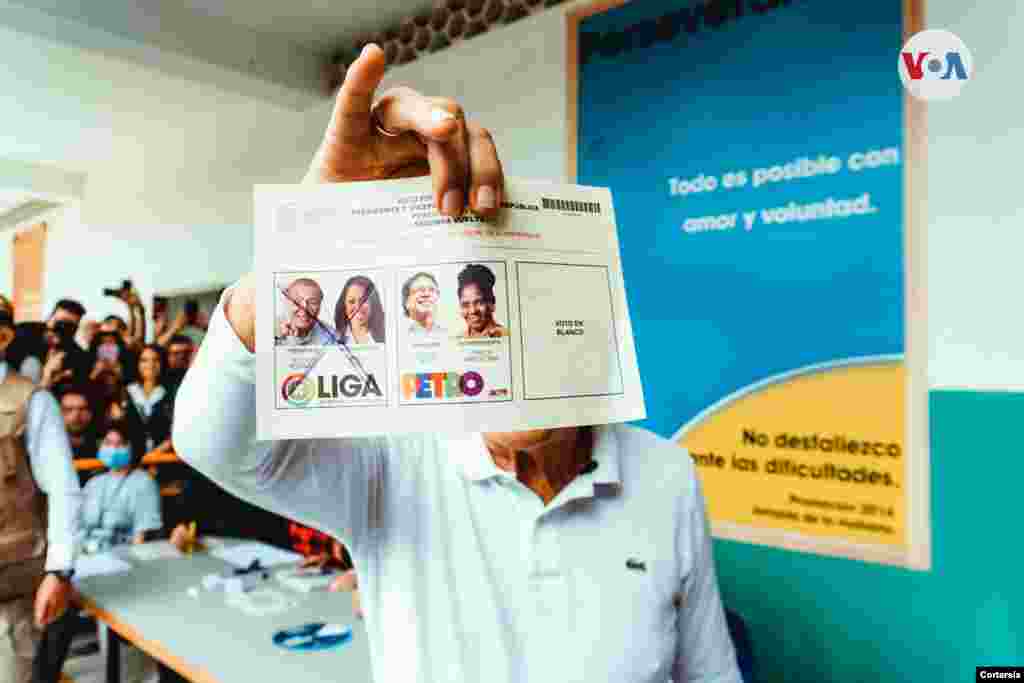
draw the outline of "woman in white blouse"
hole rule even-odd
[[[165,351],[159,346],[150,343],[144,347],[138,358],[138,381],[128,384],[126,391],[129,399],[126,406],[126,419],[137,431],[143,440],[144,449],[147,453],[157,449],[164,452],[172,451],[170,436],[173,406],[173,396],[162,381],[165,364]]]

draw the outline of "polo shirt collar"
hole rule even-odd
[[[619,441],[616,429],[611,425],[594,426],[594,442],[592,458],[598,465],[591,474],[578,476],[570,483],[570,487],[583,482],[588,477],[593,485],[621,487]],[[472,482],[481,482],[510,474],[500,469],[494,462],[487,448],[481,433],[475,433],[462,437],[458,437],[451,440],[459,471],[464,478]]]

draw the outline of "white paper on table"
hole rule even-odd
[[[75,573],[73,578],[77,580],[93,576],[124,573],[133,569],[132,565],[110,552],[104,552],[96,554],[80,554],[75,561]]]
[[[172,544],[168,541],[155,541],[142,544],[132,545],[130,551],[136,559],[143,561],[149,561],[161,559],[170,559],[181,558],[186,555],[180,551]]]
[[[235,607],[250,616],[266,616],[283,612],[295,606],[296,602],[287,598],[283,593],[270,588],[247,592],[237,592],[227,593],[225,597],[225,604]]]
[[[506,179],[504,207],[496,220],[484,223],[470,213],[454,221],[435,211],[430,178],[322,185],[257,186],[255,194],[257,297],[257,431],[260,439],[307,438],[402,432],[500,431],[621,422],[646,417],[621,267],[614,211],[608,189],[512,179]],[[338,322],[345,333],[348,308],[339,298],[352,277],[369,279],[376,297],[366,302],[372,311],[383,310],[383,322],[367,340],[339,343]],[[296,291],[315,299],[315,282],[321,296],[318,327],[330,344],[296,345],[283,324],[296,322]],[[491,274],[493,303],[472,285],[460,296],[460,276],[470,264]],[[476,298],[490,305],[488,332],[503,331],[501,336],[468,336]],[[414,314],[432,312],[434,324],[429,331],[406,313],[410,305]]]
[[[274,576],[280,583],[294,590],[305,593],[317,590],[327,590],[339,573],[333,571],[323,572],[314,567],[308,568],[298,568],[281,570]]]
[[[249,542],[213,549],[210,554],[229,563],[238,568],[246,568],[251,565],[254,560],[259,560],[260,564],[265,567],[287,563],[296,563],[303,559],[301,555],[258,542]]]

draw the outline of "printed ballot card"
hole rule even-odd
[[[309,438],[419,432],[506,431],[628,421],[646,417],[621,268],[611,195],[607,189],[507,179],[503,207],[497,218],[485,221],[469,212],[455,220],[439,214],[434,207],[431,180],[426,178],[324,185],[257,186],[255,193],[257,296],[257,414],[259,439]]]

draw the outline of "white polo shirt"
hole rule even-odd
[[[245,350],[218,307],[207,336],[177,395],[174,442],[182,458],[233,494],[335,536],[347,544],[357,569],[375,683],[442,682],[524,683],[528,681],[633,682],[695,681],[739,683],[740,679],[719,596],[702,496],[690,457],[678,447],[646,431],[619,425],[595,429],[595,471],[577,477],[548,504],[493,463],[479,434],[462,436],[420,435],[366,439],[295,440],[269,443],[255,441],[254,356]]]

